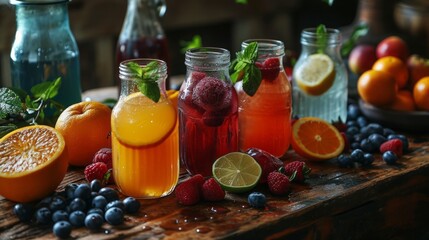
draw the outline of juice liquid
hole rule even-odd
[[[179,98],[179,107],[180,153],[180,158],[187,170],[191,175],[198,174],[205,176],[212,176],[212,166],[215,160],[221,156],[234,151],[238,151],[238,115],[237,106],[238,100],[236,90],[230,85],[223,91],[227,91],[229,94],[227,107],[217,111],[209,111],[205,110],[196,104],[191,100],[192,90],[186,91],[181,91]]]
[[[114,176],[116,184],[121,192],[125,195],[137,198],[156,198],[165,196],[172,192],[178,180],[179,172],[179,163],[177,121],[177,113],[171,102],[161,99],[159,103],[155,103],[139,93],[134,93],[139,95],[131,95],[123,101],[120,100],[112,113],[112,152]]]
[[[287,151],[290,145],[291,125],[291,88],[287,78],[283,70],[278,75],[276,79],[272,81],[263,79],[255,95],[251,97],[241,90],[238,91],[239,97],[239,146],[240,150],[245,151],[249,148],[253,147],[262,149],[278,157],[283,156]],[[241,89],[242,82],[237,82],[237,89]]]

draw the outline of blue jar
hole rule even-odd
[[[29,93],[32,87],[37,84],[46,81],[52,81],[61,76],[61,86],[58,94],[55,99],[65,107],[81,101],[81,92],[79,50],[75,39],[70,29],[68,13],[68,4],[69,0],[10,0],[10,3],[15,6],[17,28],[14,41],[11,49],[10,58],[12,77],[12,83],[13,87],[20,88]]]

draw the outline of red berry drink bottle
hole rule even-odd
[[[253,96],[249,96],[244,92],[241,81],[236,84],[236,87],[239,98],[239,147],[243,152],[250,148],[258,148],[266,151],[277,157],[283,156],[287,151],[290,145],[291,125],[292,97],[291,86],[283,67],[284,45],[281,41],[265,39],[253,39],[242,42],[242,47],[243,51],[251,42],[258,42],[258,57],[255,65],[261,70],[262,80],[260,85],[256,92]]]
[[[185,64],[187,68],[186,78],[181,87],[178,101],[179,113],[179,146],[180,158],[183,164],[191,175],[200,174],[204,176],[208,176],[212,175],[212,165],[216,159],[225,154],[231,152],[238,150],[238,99],[237,94],[230,80],[228,69],[230,62],[230,55],[228,50],[217,48],[199,48],[188,50],[185,57]]]

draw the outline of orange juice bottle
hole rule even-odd
[[[173,104],[168,98],[165,91],[166,65],[162,60],[139,59],[123,61],[120,65],[121,91],[120,98],[113,110],[111,119],[112,131],[112,144],[113,174],[117,186],[124,195],[139,198],[156,198],[165,196],[172,192],[178,180],[179,170],[177,111]],[[137,86],[136,76],[128,69],[126,64],[132,61],[146,67],[150,61],[155,61],[160,65],[157,83],[160,89],[160,97],[158,103],[140,92]]]
[[[237,90],[239,98],[239,144],[240,150],[245,151],[249,148],[260,148],[278,157],[283,156],[288,150],[290,144],[291,126],[292,97],[291,86],[283,67],[284,45],[281,41],[260,39],[251,39],[243,42],[242,47],[243,51],[250,42],[258,42],[258,58],[255,64],[261,71],[262,79],[260,86],[253,96],[249,96],[243,91],[242,82],[238,82],[235,86]]]

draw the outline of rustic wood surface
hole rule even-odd
[[[247,194],[228,194],[225,200],[216,203],[202,202],[197,205],[189,207],[180,206],[175,199],[174,194],[158,200],[141,200],[142,206],[138,214],[126,215],[124,225],[114,227],[104,223],[102,230],[93,233],[84,227],[72,230],[72,239],[245,239],[429,239],[428,220],[429,210],[429,136],[410,137],[410,151],[402,157],[397,165],[386,165],[378,155],[373,167],[367,168],[339,168],[333,161],[321,163],[308,162],[313,171],[305,184],[293,184],[290,194],[284,197],[275,197],[269,194],[265,186],[254,189],[265,193],[268,199],[267,208],[258,210],[249,207],[246,200]],[[12,211],[14,203],[0,198],[0,239],[32,239],[37,238],[50,239],[55,238],[51,231],[51,227],[44,228],[30,224],[20,223]],[[84,181],[82,169],[72,167],[57,190],[62,190],[67,183]],[[291,153],[284,158],[286,162],[295,157]],[[181,179],[187,178],[186,174],[182,174]]]

